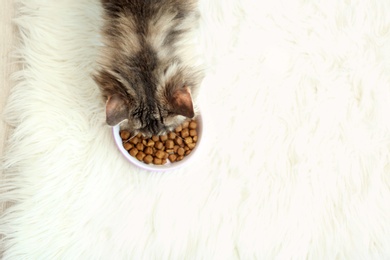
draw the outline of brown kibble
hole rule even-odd
[[[189,123],[191,123],[189,121],[185,121],[182,125],[183,130],[184,129],[189,127]]]
[[[143,151],[144,149],[144,144],[142,143],[138,143],[136,146],[136,147],[139,151]]]
[[[147,145],[147,141],[144,139],[143,138],[142,143],[145,147]]]
[[[181,125],[175,128],[175,132],[178,133],[182,131],[182,126]]]
[[[178,136],[175,138],[175,143],[180,146],[183,142],[182,138]]]
[[[186,156],[190,154],[191,152],[191,150],[189,150],[185,152],[185,154]]]
[[[174,153],[174,150],[173,149],[169,149],[165,151],[166,153],[170,154]]]
[[[162,159],[158,158],[154,158],[153,161],[154,164],[157,165],[162,165]]]
[[[132,148],[129,152],[130,155],[134,157],[137,155],[138,151],[136,148]]]
[[[167,158],[163,158],[165,159],[162,159],[162,165],[166,164],[167,162]]]
[[[180,156],[184,155],[185,151],[185,149],[181,147],[180,147],[177,152],[179,156],[180,154]]]
[[[197,124],[193,119],[189,124],[189,128],[192,129],[196,129],[197,128]]]
[[[156,135],[152,136],[152,140],[155,142],[159,141],[159,136],[154,136]]]
[[[146,144],[146,146],[151,147],[152,147],[156,144],[155,143],[154,141],[149,139]]]
[[[185,146],[184,149],[186,151],[190,150],[188,146]]]
[[[187,144],[188,148],[191,150],[195,148],[196,144],[194,143],[189,143],[191,144]]]
[[[141,161],[143,161],[144,157],[146,156],[145,153],[144,153],[141,151],[139,151],[136,156],[137,159]]]
[[[188,137],[189,135],[189,131],[186,127],[186,129],[183,129],[181,132],[181,137],[184,138]]]
[[[197,136],[197,131],[194,129],[190,129],[189,134],[191,135],[189,136],[193,136],[191,137]]]
[[[120,132],[120,137],[121,135],[122,140],[127,140],[130,136],[130,132],[125,130],[124,130]]]
[[[175,162],[177,157],[175,154],[172,154],[168,156],[168,158],[171,162]]]
[[[184,157],[184,155],[181,155],[177,157],[176,161],[181,161]]]
[[[142,138],[142,134],[140,133],[139,132],[136,136],[141,139]]]
[[[169,139],[174,140],[176,137],[176,133],[172,132],[171,131],[168,135],[168,137]]]
[[[184,141],[187,145],[191,143],[193,143],[193,141],[192,137],[186,137],[184,140]]]
[[[160,159],[164,158],[164,157],[166,153],[163,151],[160,150],[156,152],[155,155],[156,157]]]
[[[141,140],[137,137],[133,137],[135,138],[130,139],[130,142],[135,145],[139,143],[140,141]]]
[[[165,147],[168,149],[173,149],[174,145],[174,141],[170,140],[167,140],[165,144]]]
[[[151,155],[153,154],[153,148],[151,147],[146,147],[144,151],[146,153],[144,154]]]
[[[126,151],[127,150],[128,151],[129,150],[134,147],[133,146],[133,145],[127,142],[123,144],[123,145]]]
[[[193,141],[196,142],[198,141],[198,136],[197,135],[193,137]]]
[[[145,163],[149,164],[153,162],[153,157],[150,155],[146,155],[143,160]]]
[[[181,147],[179,145],[175,145],[173,151],[174,149],[174,153],[177,153],[177,150]]]
[[[154,147],[159,150],[161,150],[163,147],[163,143],[159,141],[156,142]]]
[[[168,140],[168,136],[166,135],[162,135],[161,137],[160,135],[160,139],[162,142],[166,142],[164,141]]]

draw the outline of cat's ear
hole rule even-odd
[[[113,126],[128,118],[128,108],[125,102],[119,95],[115,94],[116,95],[109,96],[106,103],[106,121],[108,125]]]
[[[194,112],[192,99],[191,94],[189,87],[184,87],[174,91],[171,96],[170,99],[173,110],[172,112],[176,113],[176,114],[184,116],[189,118],[193,118],[195,114]]]

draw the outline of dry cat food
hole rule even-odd
[[[128,151],[130,155],[147,164],[163,165],[170,161],[171,163],[180,161],[186,156],[190,154],[195,147],[198,140],[197,123],[195,120],[185,122],[174,130],[165,135],[157,136],[153,136],[150,138],[146,138],[139,134],[131,138],[131,133],[126,130],[121,130],[120,133],[124,148]]]

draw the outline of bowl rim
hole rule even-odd
[[[201,115],[197,115],[194,119],[197,120],[198,126],[198,139],[197,143],[195,147],[192,151],[191,154],[185,157],[181,161],[173,163],[168,162],[167,164],[163,165],[146,164],[133,157],[129,154],[127,150],[125,150],[122,144],[122,140],[119,133],[120,127],[120,123],[112,127],[112,133],[117,147],[121,153],[129,162],[138,167],[142,169],[154,172],[164,172],[168,171],[175,170],[189,164],[194,162],[199,153],[200,148],[203,146],[204,138],[203,134],[204,130],[204,125],[203,119]]]

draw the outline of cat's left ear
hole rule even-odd
[[[181,115],[189,118],[193,118],[195,114],[194,111],[190,88],[186,86],[185,87],[175,90],[172,94],[170,99],[173,109],[172,113],[173,112],[179,115]]]
[[[126,119],[127,119],[128,113],[128,109],[124,101],[119,95],[116,94],[109,97],[108,98],[106,104],[106,121],[108,125],[113,126],[117,125],[117,124]]]

